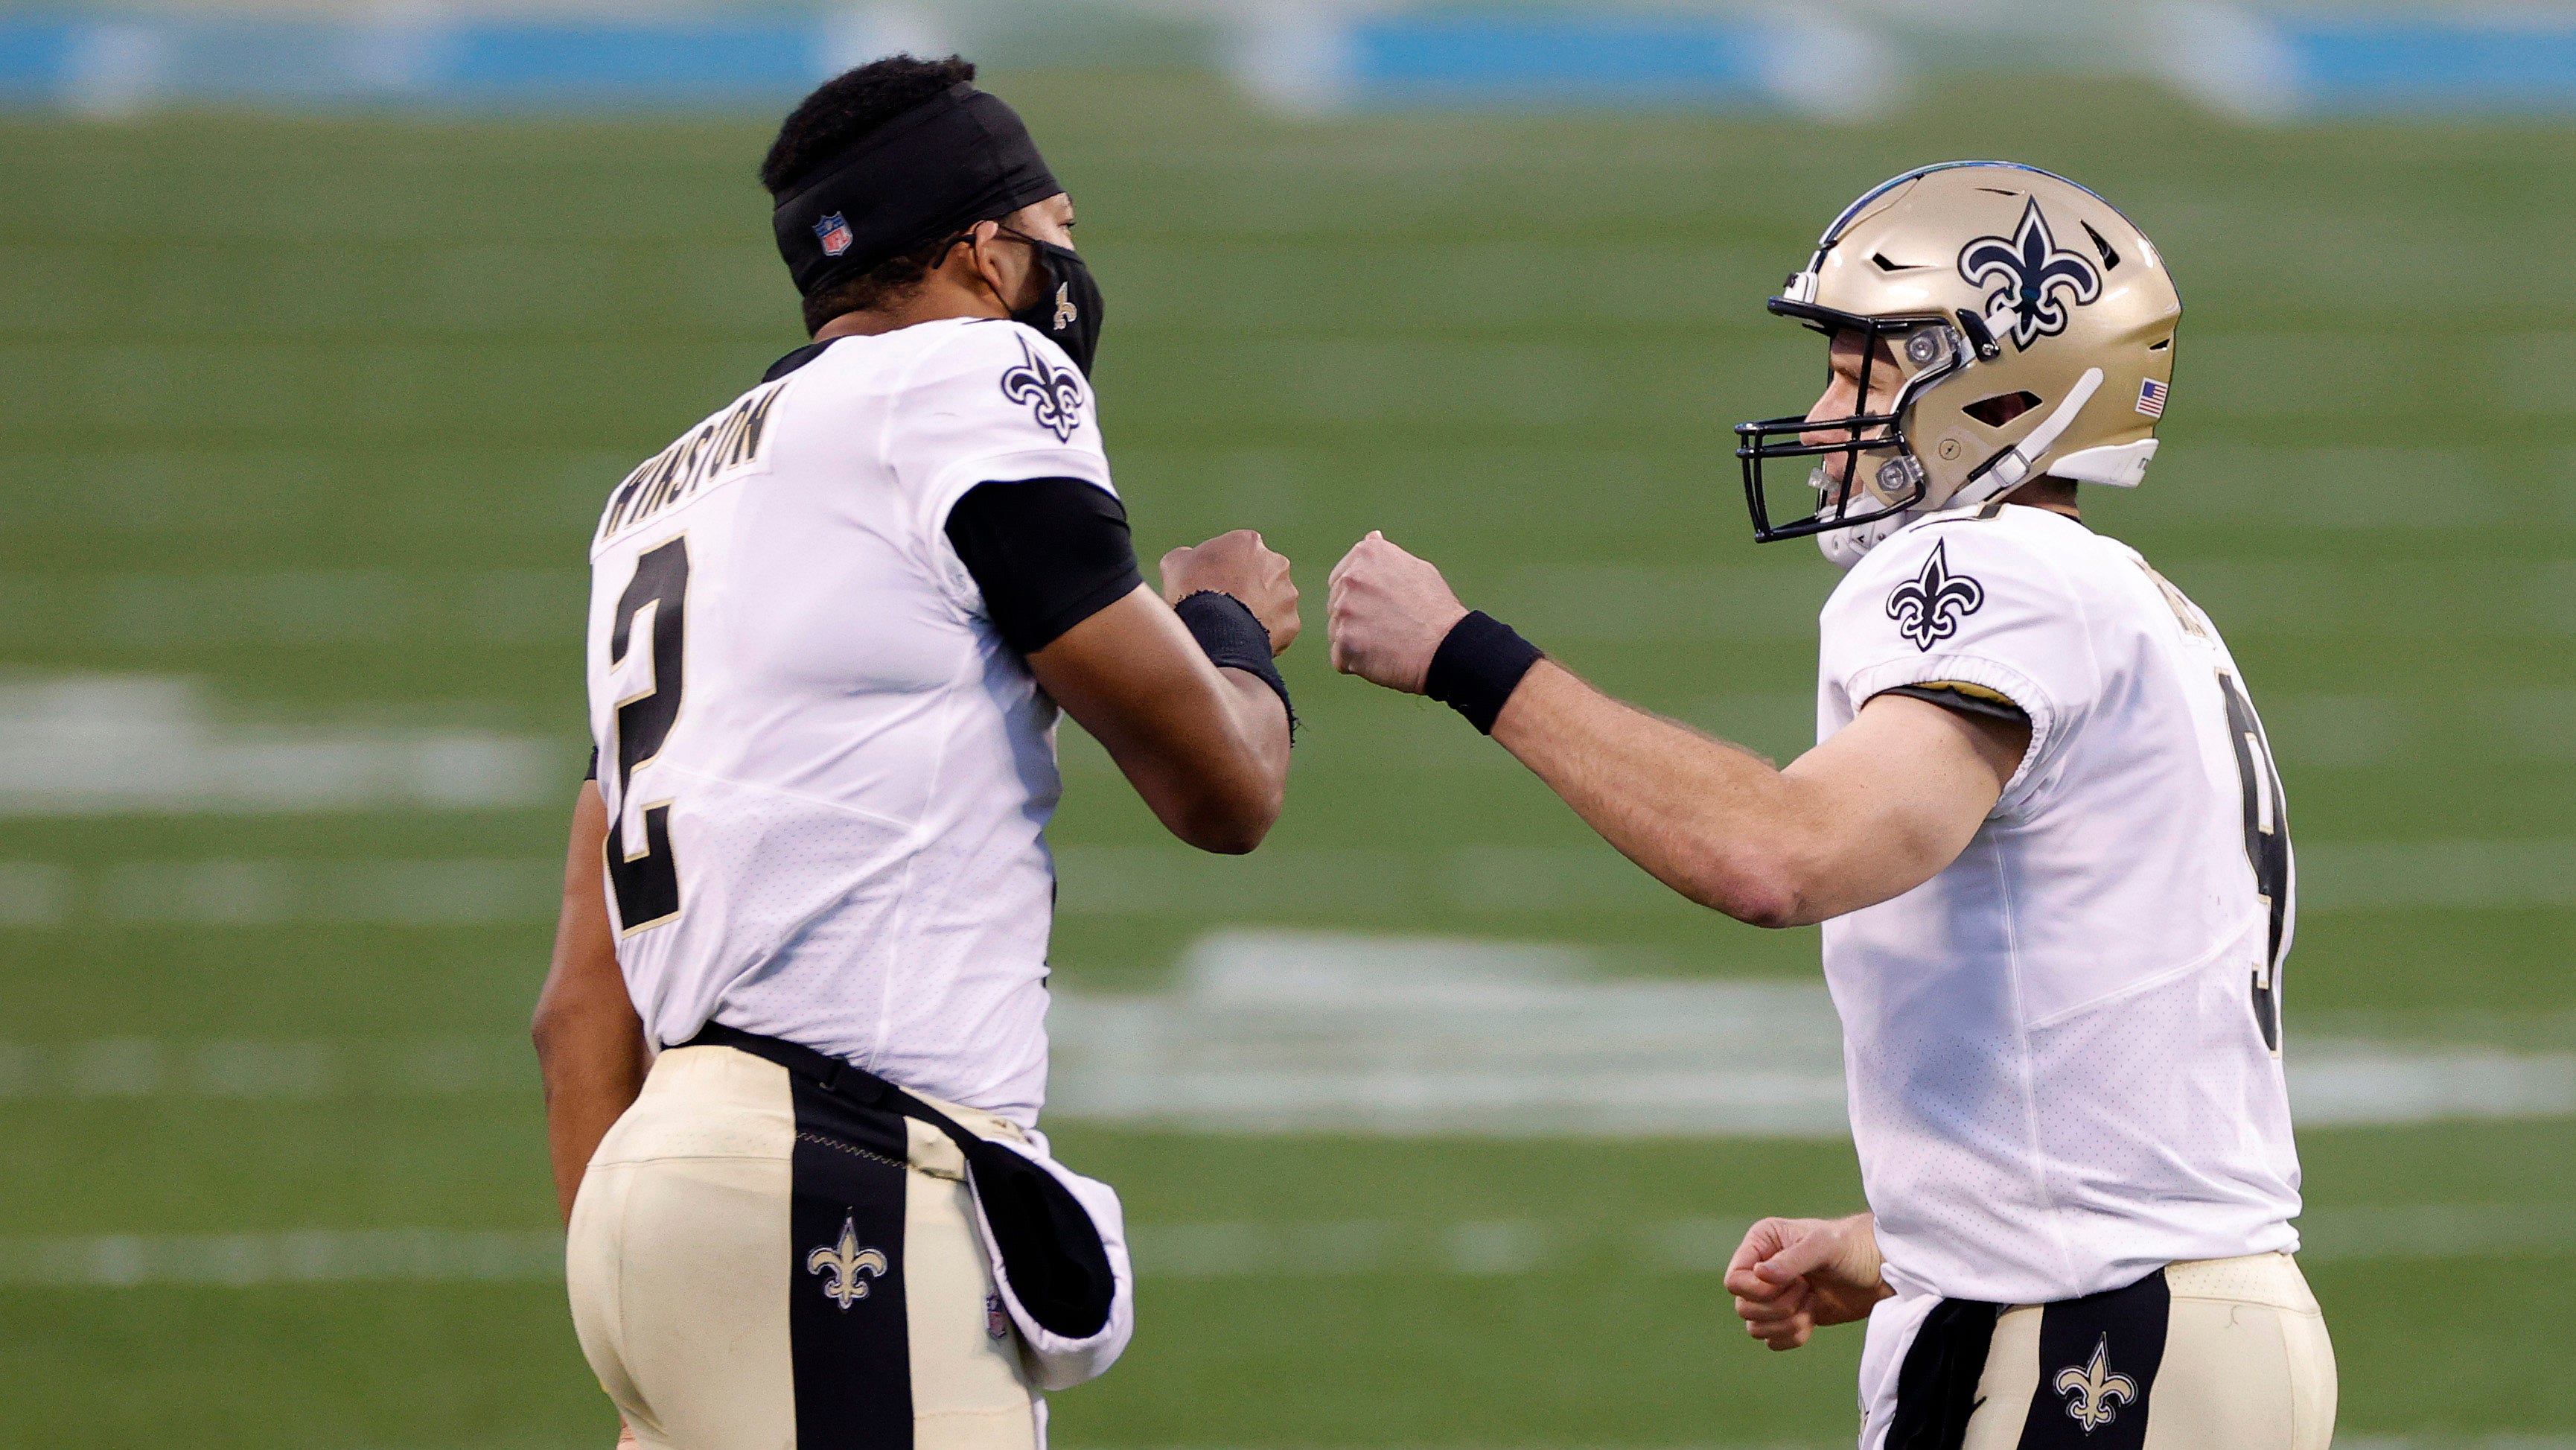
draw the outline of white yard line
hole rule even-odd
[[[1820,983],[1613,978],[1578,948],[1504,943],[1245,931],[1218,933],[1193,946],[1172,990],[1124,998],[1060,994],[1049,1018],[1055,1053],[1048,1112],[1060,1118],[1219,1132],[1320,1131],[1498,1136],[1764,1136],[1834,1138],[1847,1135],[1838,1020]],[[2576,1054],[2382,1041],[2322,1041],[2293,1037],[2288,1058],[2294,1111],[2313,1126],[2576,1115]]]
[[[564,1237],[557,1231],[464,1231],[416,1228],[201,1235],[110,1235],[87,1237],[0,1239],[0,1284],[18,1287],[240,1286],[392,1281],[487,1282],[561,1279]]]
[[[1824,988],[1811,982],[1616,977],[1579,949],[1541,944],[1226,931],[1195,944],[1170,990],[1132,997],[1060,992],[1053,1003],[1049,1120],[1224,1133],[1318,1132],[1501,1137],[1847,1137],[1838,1022]],[[375,1041],[113,1038],[63,1043],[0,1042],[0,1098],[308,1099],[532,1092],[532,1060],[515,1037]],[[128,919],[250,923],[302,920],[443,923],[541,919],[551,913],[552,867],[516,862],[202,863],[107,876]],[[2287,1054],[2294,1111],[2310,1128],[2576,1115],[2576,1052],[2412,1040],[2391,1020],[2366,1037],[2316,1038],[2297,1034]]]
[[[1485,1277],[1558,1272],[1569,1264],[1587,1264],[1630,1275],[1720,1274],[1749,1223],[1748,1217],[1708,1217],[1621,1223],[1498,1218],[1413,1222],[1376,1219],[1133,1224],[1130,1241],[1140,1276],[1159,1279],[1316,1278],[1421,1274]],[[0,1238],[0,1287],[242,1286],[397,1281],[478,1283],[554,1281],[562,1276],[563,1236],[554,1230],[401,1229]],[[2318,1210],[2301,1222],[2309,1262],[2576,1255],[2576,1210],[2562,1205],[2408,1205]]]
[[[1595,843],[1557,846],[1475,845],[1444,852],[1280,849],[1265,851],[1254,865],[1157,846],[1068,846],[1057,852],[1061,912],[1074,916],[1197,916],[1217,899],[1268,917],[1313,921],[1426,906],[1453,906],[1488,915],[1616,909],[1664,899],[1665,889],[1606,846]],[[2361,910],[2576,906],[2576,838],[2367,842],[2300,839],[2297,850],[2299,907],[2306,914]],[[1695,721],[1773,751],[1795,749],[1784,702],[1772,701],[1734,716],[1721,701],[1694,710]],[[1406,769],[1424,768],[1410,750],[1396,753]]]
[[[316,924],[443,926],[553,922],[559,912],[561,863],[554,858],[338,859],[142,860],[83,869],[49,863],[0,861],[0,925],[55,926],[82,919],[137,923],[245,926]]]
[[[1655,901],[1663,888],[1605,847],[1479,845],[1431,855],[1373,850],[1267,852],[1256,871],[1233,861],[1152,847],[1068,847],[1057,853],[1064,888],[1058,909],[1070,916],[1189,916],[1222,899],[1250,911],[1324,922],[1348,913],[1381,914],[1429,903],[1454,905],[1490,915],[1594,910]],[[129,861],[84,869],[46,861],[0,860],[0,926],[59,926],[79,919],[224,925],[331,923],[435,926],[552,922],[558,907],[561,862],[551,859],[219,859]],[[2433,907],[2530,907],[2576,904],[2576,840],[2317,843],[2299,850],[2302,912]],[[85,798],[78,810],[298,809],[386,802],[325,793],[301,805],[217,803],[182,795]],[[14,810],[6,778],[0,778],[0,817]],[[0,719],[0,760],[6,757],[8,725]]]
[[[144,1038],[113,1038],[63,1043],[0,1043],[0,1100],[144,1098],[162,1096],[211,1099],[292,1100],[385,1096],[443,1097],[479,1093],[533,1094],[537,1089],[535,1064],[523,1041],[453,1037],[375,1041],[206,1039],[192,1043]]]
[[[570,778],[559,746],[532,738],[481,731],[292,726],[221,721],[202,686],[184,677],[121,675],[0,677],[0,818],[191,812],[268,813],[406,806],[439,809],[515,807],[564,798]],[[215,618],[232,618],[230,606],[210,595],[201,607]],[[0,889],[0,920],[10,916],[6,903],[22,894]]]

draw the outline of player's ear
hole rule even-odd
[[[999,297],[1005,295],[1006,276],[1002,271],[1002,249],[998,244],[998,223],[981,220],[966,229],[934,270],[959,269],[951,274],[957,281],[971,289],[979,285]]]

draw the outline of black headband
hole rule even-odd
[[[773,220],[777,244],[800,294],[809,297],[896,256],[1061,192],[1017,114],[1002,100],[962,82],[889,121],[776,202]]]

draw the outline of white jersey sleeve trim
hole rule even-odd
[[[1952,680],[2001,693],[2024,711],[2031,721],[2032,737],[2012,777],[2006,782],[1992,815],[2009,816],[2026,804],[2027,791],[2058,735],[2061,712],[2050,695],[2025,673],[1999,662],[1963,654],[1936,653],[1890,660],[1853,674],[1847,688],[1856,712],[1879,694],[1900,687]]]

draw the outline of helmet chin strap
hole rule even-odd
[[[1984,503],[2011,491],[2027,480],[2037,459],[2045,455],[2099,389],[2105,376],[2099,367],[2087,369],[2064,400],[2025,437],[2002,454],[1978,479],[1966,485],[1935,507],[1912,509],[1865,525],[1817,534],[1819,549],[1836,567],[1848,570],[1880,542],[1927,513]]]
[[[1878,543],[1921,515],[1913,511],[1903,513],[1851,528],[1823,532],[1816,535],[1816,541],[1824,557],[1837,568],[1847,571]]]
[[[2063,401],[2024,438],[1996,458],[1981,477],[1962,487],[1945,502],[1944,508],[1983,503],[2011,491],[2029,478],[2036,461],[2047,453],[2101,386],[2104,376],[2100,367],[2088,368]]]

